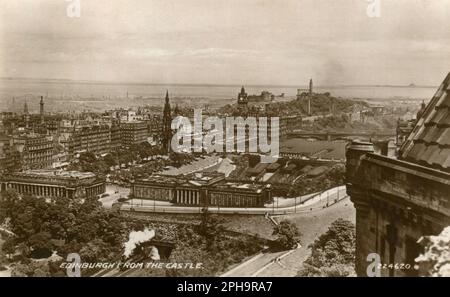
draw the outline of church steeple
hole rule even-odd
[[[180,110],[178,104],[176,104],[174,110],[174,115],[173,113],[174,117],[181,115],[180,112]]]
[[[172,131],[171,126],[172,120],[170,103],[168,89],[166,92],[164,109],[163,112],[163,117],[162,138],[162,144],[164,151],[167,155],[170,151],[170,147],[172,135]]]

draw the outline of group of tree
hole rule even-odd
[[[42,198],[24,195],[20,196],[13,190],[8,190],[1,193],[0,206],[2,210],[1,219],[9,218],[11,230],[16,236],[7,238],[2,248],[4,253],[17,258],[18,262],[27,264],[29,259],[48,258],[54,251],[64,258],[69,253],[79,253],[83,260],[104,261],[112,259],[121,253],[123,240],[127,232],[126,226],[119,213],[103,209],[98,201],[93,199],[87,199],[83,201],[78,201],[62,198],[49,202]]]
[[[133,146],[128,149],[122,149],[111,152],[103,156],[97,155],[91,152],[84,152],[79,155],[78,159],[69,165],[68,170],[75,170],[85,172],[93,172],[97,174],[110,174],[112,181],[123,184],[129,184],[134,180],[140,178],[146,178],[154,173],[162,170],[167,166],[180,167],[190,163],[201,154],[171,153],[168,159],[162,158],[162,148],[159,146],[152,146],[146,142]],[[117,166],[121,167],[118,169],[113,169]]]
[[[289,220],[283,220],[277,224],[274,228],[273,234],[276,238],[275,242],[278,248],[285,249],[291,249],[296,248],[300,241],[301,234],[296,224]]]
[[[121,148],[115,151],[113,151],[103,156],[97,155],[91,152],[84,152],[79,155],[78,159],[70,164],[69,169],[105,174],[109,173],[111,167],[119,166],[123,165],[127,166],[131,163],[142,163],[144,159],[162,154],[162,150],[161,146],[151,146],[148,142],[144,142],[127,148]]]
[[[180,225],[178,228],[176,246],[170,257],[169,261],[176,263],[201,263],[201,269],[166,269],[166,276],[215,276],[227,270],[229,266],[241,262],[246,258],[262,250],[264,241],[255,237],[244,235],[235,235],[231,236],[222,225],[221,221],[217,215],[212,214],[205,208],[200,215],[200,223],[194,226],[186,225]]]
[[[327,231],[316,239],[313,244],[310,245],[311,250],[311,254],[303,264],[302,269],[298,272],[298,276],[348,276],[355,275],[354,267],[355,257],[355,248],[356,240],[355,227],[353,223],[347,220],[339,219],[332,223]]]

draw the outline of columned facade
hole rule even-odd
[[[131,196],[135,199],[143,199],[164,201],[168,201],[178,205],[193,206],[241,207],[264,207],[264,203],[272,201],[270,187],[264,184],[252,183],[251,184],[238,181],[226,181],[222,175],[216,173],[209,176],[171,176],[155,175],[149,178],[137,181],[133,183]]]
[[[176,188],[174,191],[174,199],[177,204],[184,205],[201,205],[200,194],[200,190],[198,189],[180,189]]]
[[[91,173],[67,172],[40,171],[36,171],[29,171],[12,174],[4,176],[1,185],[1,190],[12,189],[16,190],[19,194],[26,195],[31,195],[40,197],[57,198],[84,198],[97,197],[105,192],[105,179]]]
[[[8,189],[12,189],[16,190],[19,194],[32,195],[40,197],[48,197],[59,198],[57,197],[73,198],[76,196],[91,197],[95,197],[104,193],[105,191],[105,185],[106,184],[102,183],[81,189],[73,188],[68,188],[64,186],[53,185],[39,184],[31,184],[16,182],[6,182],[2,188],[4,190]],[[78,193],[83,191],[86,193],[78,195]]]

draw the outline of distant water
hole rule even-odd
[[[136,106],[144,104],[157,105],[162,103],[166,90],[169,90],[170,96],[173,103],[183,105],[187,104],[200,105],[208,104],[213,107],[233,102],[240,90],[240,86],[192,85],[172,85],[99,83],[49,80],[5,79],[0,79],[0,111],[11,109],[14,96],[15,109],[21,110],[26,100],[31,111],[38,110],[38,100],[41,95],[46,97],[46,109],[52,111],[85,110],[103,110],[111,108]],[[427,100],[431,98],[436,91],[437,87],[349,86],[335,86],[333,87],[316,87],[315,92],[330,92],[334,97],[372,99],[390,99],[388,98]],[[296,98],[297,88],[306,88],[306,86],[246,86],[246,93],[251,94],[260,94],[263,89],[277,95],[284,93],[286,99]]]

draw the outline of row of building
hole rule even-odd
[[[244,208],[251,207],[262,207],[272,201],[271,186],[263,183],[237,181],[225,179],[224,173],[196,173],[188,175],[173,176],[167,175],[154,175],[149,178],[135,181],[131,186],[131,199],[167,201],[182,206],[197,206],[240,207]],[[82,198],[99,198],[105,191],[105,177],[87,172],[51,170],[29,170],[21,172],[5,174],[0,178],[0,190],[13,189],[22,195],[33,195],[39,197],[56,199],[61,198],[77,199]]]
[[[29,114],[26,102],[22,114],[4,112],[0,114],[0,172],[21,169],[25,170],[32,169],[44,169],[60,167],[72,160],[80,152],[91,152],[97,154],[105,154],[121,148],[127,148],[159,137],[162,129],[161,116],[157,114],[141,113],[137,116],[135,112],[127,110],[119,110],[107,112],[103,114],[85,114],[76,116],[70,115],[49,115],[44,113],[44,102],[41,96],[40,107],[40,112],[37,116]],[[20,164],[19,168],[12,168],[18,164]]]

